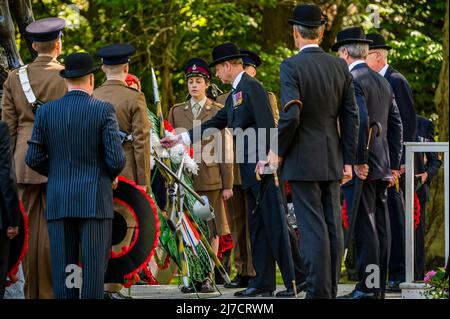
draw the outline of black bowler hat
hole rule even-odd
[[[211,72],[209,68],[208,64],[204,59],[195,57],[197,58],[192,58],[189,60],[184,68],[186,78],[200,76],[210,79],[211,75]]]
[[[384,49],[388,50],[392,49],[392,47],[386,44],[384,37],[381,34],[377,33],[371,33],[366,35],[366,38],[373,41],[370,45],[369,43],[369,49]]]
[[[289,23],[295,25],[299,25],[307,27],[318,27],[326,23],[326,20],[322,14],[320,7],[316,5],[312,4],[302,4],[304,5],[299,5],[295,7],[292,18],[289,21]]]
[[[31,37],[33,42],[46,42],[54,40],[60,37],[62,34],[61,30],[65,29],[66,22],[64,19],[53,17],[49,18],[46,18],[35,21],[31,23],[26,27],[26,31]]]
[[[237,46],[232,43],[225,43],[214,48],[212,52],[212,57],[213,61],[211,62],[209,66],[213,67],[218,64],[223,62],[247,56],[246,54],[241,54]]]
[[[374,41],[366,39],[363,29],[359,27],[351,27],[340,31],[337,33],[336,42],[332,47],[332,51],[337,52],[339,48],[343,45],[354,43],[362,43],[369,44],[373,42]]]
[[[79,78],[89,74],[97,72],[100,68],[93,65],[93,59],[90,54],[86,53],[74,53],[67,56],[65,60],[65,69],[60,71],[60,76],[64,78]]]
[[[102,59],[103,64],[108,65],[117,65],[129,63],[129,57],[135,52],[135,48],[129,44],[113,44],[100,48],[95,54]]]
[[[248,55],[245,57],[243,57],[243,62],[244,66],[246,65],[250,65],[256,68],[261,65],[262,62],[260,57],[259,56],[259,55],[254,52],[249,50],[245,50],[241,49],[240,52],[240,53]]]

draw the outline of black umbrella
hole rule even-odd
[[[158,243],[159,234],[160,230],[157,209],[155,203],[147,193],[133,182],[123,177],[119,177],[119,182],[117,187],[114,191],[114,202],[121,208],[114,211],[112,245],[110,258],[105,277],[105,282],[122,283],[127,287],[133,283],[133,279],[137,279],[137,273],[147,265],[154,253]]]
[[[28,222],[28,218],[23,207],[22,203],[20,203],[20,213],[19,232],[17,236],[13,238],[10,242],[10,249],[9,258],[8,271],[7,275],[10,279],[17,274],[20,264],[24,258],[27,252],[28,248],[28,241],[29,233]]]
[[[350,218],[347,232],[345,233],[344,248],[345,248],[344,255],[344,261],[346,258],[347,254],[351,237],[352,237],[354,229],[362,191],[363,181],[356,176],[355,177],[355,181],[354,186],[355,190],[353,199],[352,200],[352,206]],[[364,163],[367,163],[369,158],[369,149],[373,127],[377,127],[377,132],[375,136],[378,137],[380,136],[382,129],[380,122],[372,122],[368,130],[368,135],[366,145],[364,151],[363,159]]]

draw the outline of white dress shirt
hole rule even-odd
[[[243,75],[245,72],[246,71],[241,71],[243,72],[240,72],[234,80],[232,86],[235,91],[237,87],[241,80]]]
[[[350,72],[351,71],[352,71],[354,67],[360,64],[367,63],[363,60],[357,60],[353,62],[348,66]]]
[[[304,46],[299,49],[299,53],[300,52],[305,49],[308,48],[319,48],[319,45],[317,44],[308,44]]]
[[[389,66],[387,63],[379,72],[380,75],[384,77],[387,70]]]

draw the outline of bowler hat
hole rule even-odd
[[[211,62],[209,66],[213,67],[218,64],[223,62],[247,56],[246,54],[242,54],[239,50],[237,46],[232,43],[225,43],[223,44],[218,46],[213,49],[212,53],[212,57],[213,61]]]
[[[370,45],[369,43],[369,49],[384,49],[388,50],[392,49],[392,47],[386,44],[384,37],[381,34],[377,33],[371,33],[366,35],[366,38],[373,41]]]
[[[67,56],[65,60],[65,69],[60,71],[60,76],[64,78],[79,78],[89,74],[97,72],[100,68],[93,65],[93,59],[90,54],[86,53],[74,53]]]
[[[307,27],[318,27],[326,23],[326,20],[322,14],[320,7],[316,5],[312,4],[303,4],[295,7],[292,18],[289,21],[289,23],[295,25],[299,25]]]
[[[374,41],[366,39],[363,29],[359,27],[350,27],[340,31],[337,34],[336,41],[337,42],[332,45],[332,51],[337,52],[339,48],[340,47],[347,44],[356,43],[362,43],[369,44],[373,42]]]

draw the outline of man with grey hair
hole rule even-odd
[[[351,180],[356,148],[358,129],[358,111],[355,101],[351,75],[344,61],[325,53],[319,46],[324,30],[325,20],[322,15],[320,7],[310,4],[297,6],[290,21],[293,26],[293,38],[299,53],[283,61],[280,67],[281,97],[282,110],[280,114],[278,133],[273,139],[278,139],[278,151],[272,149],[267,157],[270,167],[276,167],[283,157],[282,178],[288,181],[292,191],[292,197],[301,237],[299,243],[301,252],[308,270],[306,299],[330,299],[336,297],[343,251],[343,241],[339,205],[340,195],[339,182]],[[259,162],[258,169],[263,168],[268,162]],[[338,133],[338,122],[341,129]]]
[[[355,94],[360,112],[360,132],[354,171],[356,175],[363,183],[359,207],[351,207],[352,214],[356,214],[355,224],[356,262],[359,280],[353,292],[342,297],[348,299],[371,299],[384,298],[386,283],[391,238],[389,217],[387,207],[387,188],[394,185],[399,175],[400,164],[402,149],[402,125],[401,120],[390,85],[383,77],[369,68],[365,61],[369,50],[369,45],[372,41],[366,39],[363,30],[358,27],[352,27],[340,31],[337,36],[337,41],[332,47],[347,64],[352,75],[355,88]],[[380,122],[382,129],[380,136],[367,135],[369,119],[373,122]],[[353,185],[351,181],[349,186],[344,186],[348,203],[352,202]],[[378,276],[372,282],[371,277],[375,274],[373,269],[367,267],[376,264]],[[368,158],[363,154],[368,142],[367,138],[371,138]]]
[[[388,53],[391,47],[387,45],[383,36],[377,33],[367,34],[367,38],[373,41],[369,46],[369,53],[367,59],[367,63],[370,68],[385,78],[390,84],[393,90],[402,121],[404,142],[416,142],[416,115],[415,111],[412,91],[407,80],[403,75],[388,64]],[[391,255],[389,263],[389,274],[388,289],[394,291],[400,291],[399,284],[405,281],[405,236],[404,232],[405,226],[404,185],[404,169],[405,157],[403,153],[401,164],[402,166],[399,183],[400,189],[392,188],[388,189],[388,206],[391,225],[391,233],[392,237],[391,250]],[[417,276],[416,279],[420,280],[424,277]]]

